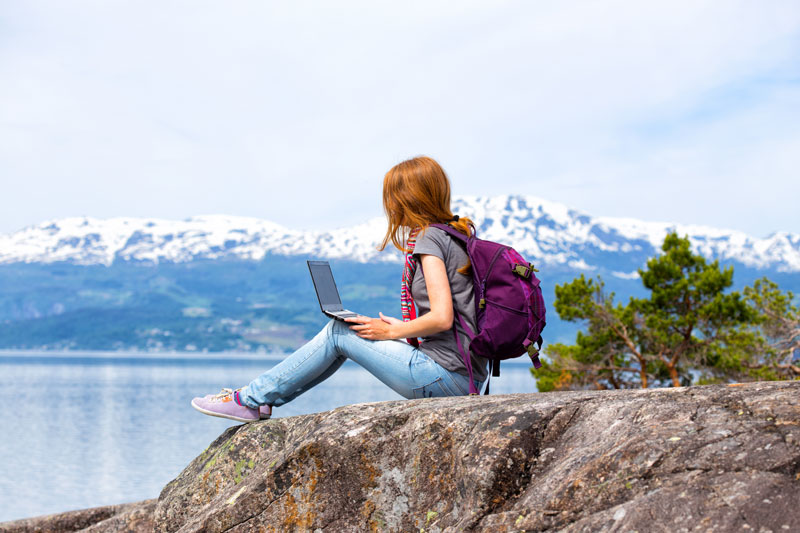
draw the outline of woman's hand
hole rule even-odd
[[[402,324],[402,320],[398,319],[394,317],[390,317],[385,315],[384,316],[382,312],[379,312],[380,319],[389,324]]]
[[[393,317],[387,317],[380,313],[380,318],[373,318],[361,316],[350,318],[346,318],[345,321],[358,324],[350,327],[359,337],[370,340],[389,340],[395,338],[391,332],[393,323],[394,324],[403,322]]]
[[[384,340],[423,337],[448,330],[452,327],[454,314],[450,286],[444,261],[438,257],[427,254],[421,254],[421,262],[424,269],[425,281],[430,303],[430,311],[416,319],[406,322],[379,313],[380,318],[373,318],[362,316],[344,319],[348,322],[358,324],[350,327],[359,337],[370,340]]]

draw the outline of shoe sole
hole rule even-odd
[[[215,412],[204,409],[199,406],[192,399],[191,405],[193,408],[202,413],[211,416],[228,419],[244,423],[254,422],[260,420],[260,418],[253,418],[247,419],[225,414]]]

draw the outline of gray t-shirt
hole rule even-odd
[[[417,239],[414,251],[418,264],[411,285],[411,292],[418,311],[418,315],[422,316],[430,311],[430,302],[419,255],[432,255],[438,257],[444,261],[446,268],[453,300],[454,308],[463,318],[472,331],[476,331],[475,306],[473,284],[471,277],[457,272],[457,270],[468,263],[468,257],[462,245],[444,231],[434,227],[428,227]],[[468,373],[452,331],[446,330],[422,339],[420,349],[445,369],[467,376]],[[473,378],[484,382],[487,375],[487,359],[472,355]],[[465,351],[469,349],[469,338],[454,315],[454,323]]]

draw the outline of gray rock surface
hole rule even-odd
[[[638,531],[642,532],[719,531],[800,531],[800,381],[633,391],[601,391],[449,398],[353,405],[318,414],[264,421],[228,429],[163,490],[151,514],[155,531],[404,531]],[[91,531],[123,531],[103,528],[99,521]]]
[[[156,499],[133,503],[100,507],[90,509],[74,511],[4,523],[0,523],[0,533],[56,533],[79,532],[134,533],[143,533],[152,532],[154,528],[153,515]]]

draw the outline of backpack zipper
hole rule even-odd
[[[490,304],[497,307],[505,310],[509,312],[517,314],[521,316],[528,316],[528,313],[525,311],[514,309],[508,306],[501,304],[497,302],[486,300],[486,304]]]
[[[481,290],[480,297],[479,306],[482,310],[486,305],[485,294],[485,285],[488,278],[500,254],[509,247],[504,246],[499,248],[495,253],[491,261],[483,279],[481,283]]]

